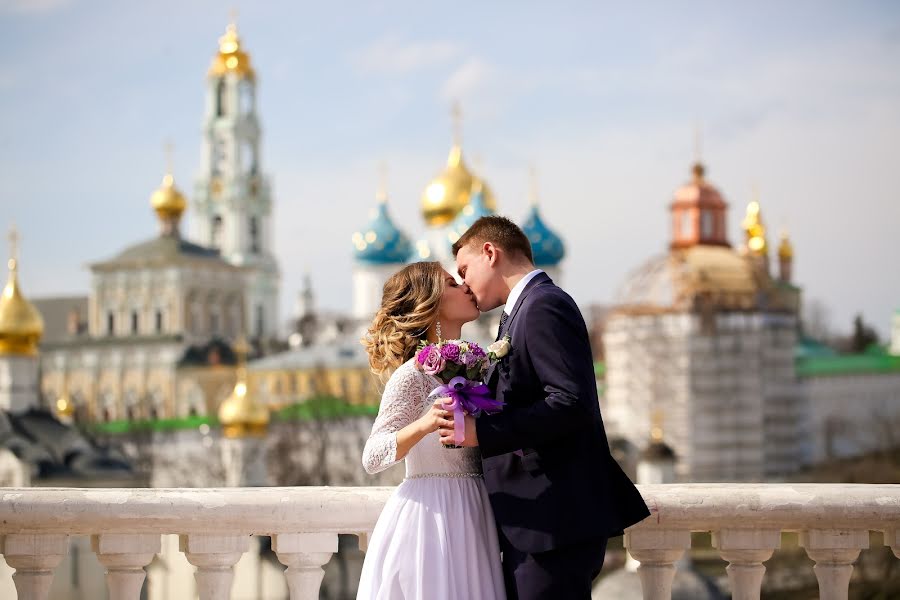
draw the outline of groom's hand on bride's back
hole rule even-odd
[[[465,427],[464,440],[460,445],[464,447],[478,447],[478,442],[474,417],[467,415],[465,417]],[[453,413],[451,412],[449,418],[449,424],[440,427],[440,440],[442,444],[455,444],[454,435]]]

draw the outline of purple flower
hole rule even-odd
[[[416,354],[416,359],[419,365],[424,365],[429,353],[434,347],[433,345],[426,345],[418,351],[417,356]]]
[[[486,356],[486,352],[475,342],[469,342],[468,352],[477,358],[482,358]]]
[[[445,366],[445,362],[437,348],[433,345],[428,345],[420,351],[420,355],[424,353],[424,358],[419,358],[422,369],[424,372],[430,375],[436,375],[442,371]]]
[[[448,343],[443,345],[440,351],[441,356],[444,360],[449,361],[456,363],[460,363],[460,349],[458,345],[454,343]]]
[[[469,351],[468,351],[462,355],[462,361],[465,366],[470,368],[477,364],[482,358],[471,351],[471,345]]]

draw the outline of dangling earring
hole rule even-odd
[[[441,325],[439,320],[437,321],[436,322],[436,333],[439,343],[441,339]]]

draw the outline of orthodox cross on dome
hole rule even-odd
[[[702,161],[702,145],[703,141],[702,126],[698,121],[694,127],[694,165],[693,169],[694,175],[698,178],[702,178],[705,170]]]
[[[246,368],[247,356],[250,350],[250,346],[244,333],[241,333],[235,341],[232,348],[235,353],[237,361],[237,377],[239,383],[243,382],[246,386]]]
[[[459,100],[453,102],[451,109],[451,113],[453,130],[453,141],[454,145],[459,146],[461,145],[462,135],[462,110]]]
[[[699,122],[694,125],[694,160],[698,163],[702,161],[702,126]]]
[[[534,164],[529,165],[529,192],[528,196],[530,205],[537,206],[539,197],[538,190],[538,179],[537,170]]]
[[[379,203],[386,203],[388,197],[387,190],[388,167],[386,161],[380,161],[378,167],[378,186],[376,194],[376,198]]]
[[[661,442],[663,439],[663,430],[662,426],[663,420],[663,412],[661,408],[656,408],[652,411],[651,418],[650,438],[654,442]]]
[[[170,139],[165,140],[163,145],[165,165],[165,169],[167,174],[172,175],[173,173],[174,163],[173,159],[174,151],[174,145]]]
[[[246,358],[250,350],[249,344],[245,335],[242,332],[233,345],[233,349],[236,355],[238,364],[242,365],[246,363]]]
[[[20,236],[14,223],[10,228],[8,235],[9,245],[9,268],[15,271],[18,257],[18,244]]]

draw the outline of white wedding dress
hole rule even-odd
[[[358,589],[357,600],[504,600],[505,596],[495,522],[483,480],[480,455],[476,448],[442,448],[438,432],[433,432],[417,443],[406,456],[406,477],[385,505],[369,541]],[[399,367],[387,382],[377,417],[363,453],[363,464],[368,473],[375,473],[397,463],[396,432],[421,417],[433,403],[426,397],[441,381],[417,370],[411,360]]]

